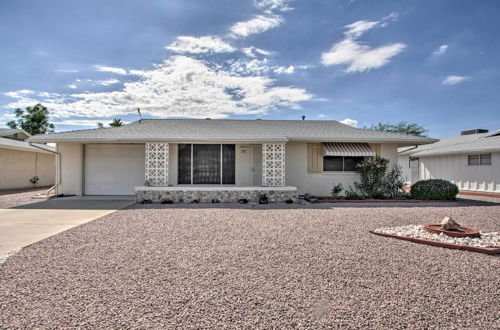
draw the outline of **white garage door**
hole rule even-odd
[[[85,149],[85,195],[135,195],[134,187],[144,185],[145,157],[145,146],[138,144],[86,144]]]

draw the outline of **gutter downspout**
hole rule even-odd
[[[414,150],[419,147],[418,146],[418,145],[415,145],[415,146],[411,148],[404,151],[402,152],[412,151],[410,150]]]
[[[53,190],[57,188],[61,183],[60,169],[61,167],[61,155],[59,152],[46,149],[32,143],[33,142],[28,142],[29,145],[35,148],[51,153],[56,155],[57,162],[56,169],[56,183],[51,187],[49,189],[46,193],[46,196],[49,196],[49,193]],[[57,195],[57,190],[56,193]]]

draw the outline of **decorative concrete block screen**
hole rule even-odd
[[[285,186],[285,144],[281,143],[277,143],[275,144],[262,144],[262,186]]]
[[[148,180],[151,186],[168,186],[168,171],[169,149],[169,143],[146,143],[145,150],[146,150],[145,159],[145,174],[146,180]]]

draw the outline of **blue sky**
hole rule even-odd
[[[350,0],[328,1],[244,0],[238,1],[222,0],[80,1],[2,0],[0,4],[0,38],[3,42],[0,57],[0,123],[11,121],[13,109],[41,102],[47,106],[58,131],[95,127],[98,121],[107,123],[116,116],[130,122],[137,119],[133,109],[140,107],[145,118],[186,117],[288,119],[298,119],[304,114],[308,120],[334,119],[359,127],[379,122],[414,121],[429,129],[431,136],[440,138],[457,135],[460,130],[475,128],[500,129],[500,65],[498,59],[500,52],[500,2],[492,0],[463,1],[386,1]]]

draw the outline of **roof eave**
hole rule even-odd
[[[169,138],[167,139],[155,138],[127,139],[83,139],[34,139],[28,139],[27,141],[35,143],[148,143],[152,142],[179,143],[187,143],[206,142],[215,143],[222,142],[245,143],[254,143],[277,142],[287,142],[290,141],[286,138],[272,138],[256,139],[252,138],[246,139],[238,139],[216,138],[191,139],[179,138]]]
[[[453,154],[465,154],[463,153],[471,154],[489,152],[500,152],[500,148],[488,148],[486,149],[471,149],[455,151],[447,151],[434,153],[428,152],[421,152],[413,154],[413,155],[421,157],[430,156],[455,155]]]

